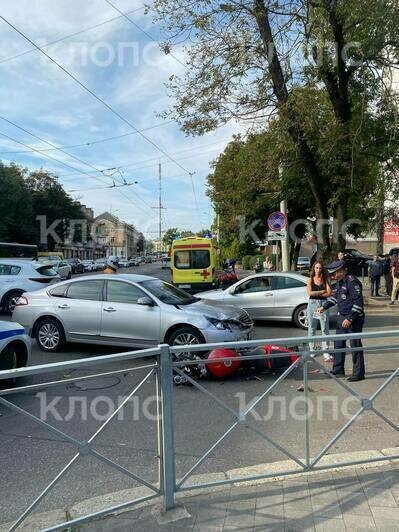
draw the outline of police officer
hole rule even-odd
[[[357,277],[348,274],[345,262],[338,260],[327,266],[328,271],[338,283],[335,293],[330,297],[327,300],[319,310],[321,313],[335,305],[338,305],[337,334],[341,334],[358,333],[362,332],[365,318],[364,311],[364,302],[362,292],[362,284]],[[353,339],[350,342],[352,348],[359,348],[359,350],[352,352],[353,373],[347,380],[353,382],[365,380],[365,369],[364,356],[362,348],[362,343],[360,339]],[[346,340],[339,340],[334,342],[334,348],[341,351],[334,354],[334,365],[331,373],[337,376],[345,376],[345,356]]]

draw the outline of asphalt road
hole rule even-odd
[[[2,481],[0,485],[0,523],[13,519],[28,506],[74,455],[77,448],[27,418],[0,405],[0,468]],[[134,362],[88,369],[83,373],[90,374],[124,368],[123,373],[45,388],[41,390],[9,395],[9,400],[37,416],[55,401],[55,410],[48,409],[47,422],[81,441],[89,438],[101,425],[110,407],[118,404],[145,376],[148,369],[131,370],[143,362]],[[96,450],[149,481],[157,481],[157,433],[154,377],[150,376],[135,397],[93,442]],[[198,389],[183,386],[174,388],[174,410],[176,465],[178,476],[183,475],[234,422],[233,416]],[[301,375],[298,369],[280,384],[268,399],[260,403],[255,415],[249,418],[249,423],[299,457],[304,455],[302,412],[303,407],[297,387],[301,382]],[[94,496],[139,485],[108,466],[86,455],[78,459],[69,471],[38,507],[36,511],[58,508]],[[359,403],[345,401],[345,411],[338,407],[350,395],[335,383],[321,375],[311,373],[310,378],[310,397],[314,411],[310,421],[311,453],[316,454],[345,423],[348,416],[354,413]],[[285,459],[285,455],[243,424],[232,431],[226,439],[195,472],[213,472],[260,463]],[[371,412],[366,412],[329,451],[336,452],[388,448],[399,444],[398,433]],[[201,381],[206,388],[233,408],[241,409],[273,383],[278,374],[255,374],[247,371],[225,381]],[[367,380],[353,385],[363,398],[370,396],[399,363],[398,350],[388,354],[367,355]],[[34,345],[30,365],[110,354],[117,350],[94,346],[70,345],[58,354],[44,354]],[[304,333],[288,324],[263,323],[256,324],[256,337],[266,339],[300,336]],[[396,380],[374,404],[386,416],[398,424],[398,384]],[[376,310],[367,317],[366,330],[399,329],[399,316]],[[169,272],[156,263],[143,265],[130,271],[168,279]],[[20,385],[32,384],[43,379],[39,377],[21,379]],[[76,372],[72,370],[53,378],[72,378]],[[77,407],[71,412],[72,403]]]

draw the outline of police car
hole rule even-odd
[[[24,328],[21,324],[5,321],[0,321],[0,371],[5,370],[14,369],[20,367],[26,366],[31,352],[31,341],[29,337],[26,333]],[[11,384],[14,380],[8,379],[6,380],[0,380],[0,387],[7,386]]]

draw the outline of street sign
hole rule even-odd
[[[282,212],[281,211],[277,211],[272,213],[268,216],[267,224],[268,223],[269,231],[274,231],[278,232],[286,228],[287,224],[287,219],[286,215]]]
[[[268,231],[267,234],[267,240],[270,241],[274,241],[278,240],[281,241],[286,239],[287,235],[287,233],[285,229],[284,229],[280,231]]]

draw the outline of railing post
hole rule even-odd
[[[175,479],[175,463],[174,440],[173,411],[173,374],[172,357],[169,346],[166,344],[159,345],[160,353],[160,379],[162,414],[162,468],[163,472],[162,476],[164,503],[165,510],[169,510],[175,506],[175,498],[174,500],[176,482]]]
[[[304,396],[304,403],[305,425],[304,439],[305,455],[305,459],[306,467],[309,468],[310,462],[310,438],[309,415],[309,407],[308,400],[309,402],[308,383],[308,361],[309,351],[305,356],[307,357],[303,362],[303,374]]]

